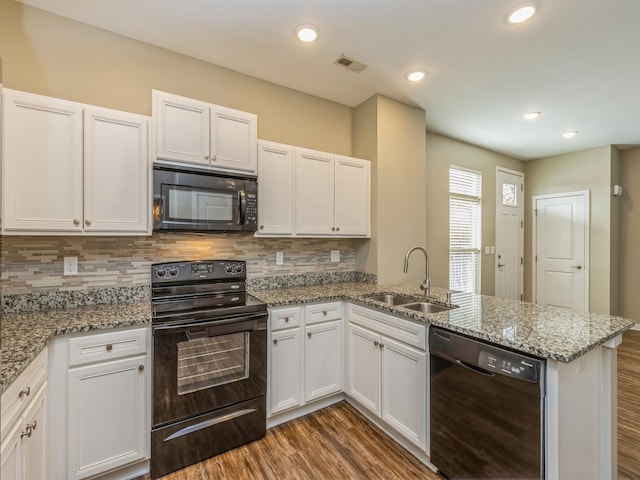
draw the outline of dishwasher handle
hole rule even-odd
[[[497,374],[494,373],[479,367],[468,363],[463,360],[457,359],[455,359],[456,364],[460,365],[460,366],[469,370],[475,373],[480,374],[486,376],[493,377]]]

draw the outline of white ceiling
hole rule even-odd
[[[640,0],[533,0],[539,13],[525,24],[509,25],[504,20],[506,13],[523,0],[70,0],[20,0],[29,5],[301,91],[353,107],[377,93],[425,109],[428,129],[520,159],[531,159],[608,144],[621,145],[640,145]],[[319,27],[320,36],[314,45],[303,45],[294,38],[294,27],[307,22]],[[332,63],[341,53],[370,66],[358,75]],[[414,67],[424,69],[429,75],[418,84],[410,84],[403,76]],[[543,114],[533,122],[522,119],[522,114],[535,109]],[[577,130],[580,134],[569,140],[560,137],[565,130]]]

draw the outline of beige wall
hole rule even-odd
[[[432,284],[439,286],[448,287],[449,277],[448,255],[449,233],[449,195],[448,188],[449,166],[454,165],[476,170],[482,172],[482,246],[495,245],[495,192],[496,170],[498,166],[517,171],[524,171],[524,162],[436,134],[427,132],[426,140],[427,177],[426,184],[426,206],[427,224],[426,247],[431,253],[431,266]],[[493,296],[495,290],[494,255],[482,255],[481,293]]]
[[[379,95],[366,101],[355,110],[354,125],[354,135],[355,155],[373,158],[372,191],[372,215],[374,219],[372,226],[372,241],[362,242],[358,250],[357,265],[365,265],[364,271],[377,274],[379,283],[394,283],[408,281],[419,283],[424,277],[424,258],[412,258],[408,274],[403,274],[404,256],[412,246],[425,244],[425,111]]]
[[[621,152],[622,160],[621,164],[623,192],[621,214],[622,233],[621,246],[621,279],[620,283],[621,303],[621,314],[640,323],[640,295],[638,289],[640,282],[640,253],[639,249],[640,243],[640,147]]]
[[[525,235],[525,299],[530,300],[532,296],[532,196],[590,190],[590,278],[590,312],[609,313],[611,306],[610,292],[611,280],[611,251],[619,247],[612,243],[611,216],[611,199],[612,149],[608,145],[591,149],[525,162],[525,190],[526,194],[525,211]]]
[[[4,62],[4,87],[143,114],[151,115],[151,89],[158,89],[258,114],[258,134],[260,138],[347,155],[352,155],[351,128],[353,109],[325,100],[178,54],[8,0],[0,0],[0,54]]]

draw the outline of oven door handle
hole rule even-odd
[[[266,323],[268,316],[263,313],[259,314],[211,321],[199,322],[184,322],[152,325],[152,331],[160,333],[164,331],[168,332],[178,330],[187,330],[191,328],[204,331],[208,328],[227,325],[249,322],[254,322],[253,330],[262,330],[267,328]],[[194,332],[192,338],[196,338],[199,336]],[[259,320],[265,320],[262,322]]]

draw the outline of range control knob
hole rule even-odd
[[[232,272],[232,265],[230,264],[226,264],[225,267],[225,272],[229,274],[233,273]]]
[[[165,268],[157,268],[155,272],[158,277],[161,278],[165,277],[165,276],[167,272]]]
[[[170,276],[172,276],[173,277],[178,275],[178,268],[176,267],[171,267],[168,272]]]
[[[242,264],[238,264],[237,267],[237,271],[238,273],[242,273],[244,269],[244,266]]]

